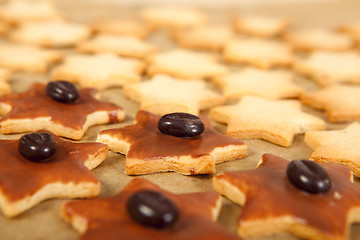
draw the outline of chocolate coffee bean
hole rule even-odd
[[[51,97],[53,99],[59,102],[64,103],[72,103],[76,101],[79,97],[79,94],[77,89],[75,85],[69,82],[63,81],[56,81],[52,82],[49,82],[46,88],[47,95]]]
[[[203,132],[205,128],[203,123],[201,119],[194,115],[186,113],[182,113],[173,113],[167,114],[161,117],[158,123],[158,129],[164,134],[177,137],[186,137],[191,138],[199,135]]]
[[[307,192],[313,194],[323,193],[329,191],[331,186],[331,183],[328,175],[324,168],[319,164],[313,161],[307,160],[294,160],[289,163],[287,167],[286,173],[289,180],[293,185],[299,189]]]
[[[52,136],[50,134],[46,133],[30,133],[32,134],[27,134],[21,137],[18,144],[18,150],[20,154],[29,160],[35,162],[44,162],[48,160],[56,151],[56,143]]]
[[[169,227],[178,219],[178,212],[177,208],[171,200],[167,198],[163,195],[157,192],[145,190],[146,191],[140,191],[132,195],[129,199],[126,206],[128,212],[133,219],[142,224],[146,226],[161,229]]]

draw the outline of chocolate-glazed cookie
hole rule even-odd
[[[235,240],[239,238],[229,232],[214,221],[219,210],[221,200],[220,195],[215,192],[208,192],[184,194],[172,194],[143,178],[133,178],[123,191],[116,195],[111,197],[85,200],[81,201],[72,201],[64,204],[62,210],[62,216],[77,230],[82,233],[81,240],[96,240],[100,239],[113,240],[119,239],[126,240],[150,240],[154,239],[161,240],[169,239],[176,240]],[[127,204],[130,198],[141,191],[151,191],[162,196],[172,202],[177,209],[179,214],[177,219],[171,225],[164,229],[160,229],[144,225],[136,220],[128,213]]]
[[[65,103],[55,100],[47,94],[46,85],[38,83],[32,85],[28,91],[22,93],[5,95],[0,97],[0,115],[4,115],[0,122],[1,130],[3,134],[17,133],[35,131],[42,129],[46,129],[58,135],[77,140],[82,138],[85,132],[90,126],[98,124],[103,124],[122,121],[124,118],[124,112],[122,108],[114,104],[96,100],[97,89],[83,88],[78,89],[79,93],[79,97],[76,101]]]
[[[126,164],[126,173],[134,175],[168,171],[174,171],[185,175],[206,174],[215,172],[215,164],[222,162],[241,158],[246,156],[247,152],[247,146],[242,142],[219,133],[212,129],[211,123],[207,117],[200,117],[206,129],[200,135],[192,137],[177,137],[162,133],[158,128],[158,124],[160,116],[144,111],[139,111],[136,116],[135,120],[135,124],[123,128],[104,130],[99,133],[97,141],[108,144],[110,149],[127,155]]]
[[[100,184],[94,175],[89,171],[97,166],[104,161],[107,156],[108,148],[105,144],[97,143],[76,143],[63,140],[50,132],[44,131],[37,132],[50,135],[56,145],[56,149],[54,153],[47,157],[46,161],[35,161],[24,156],[19,151],[19,147],[20,139],[14,140],[0,140],[0,207],[4,214],[9,217],[15,216],[32,207],[46,199],[60,197],[68,197],[72,198],[83,197],[93,197],[99,194],[100,190]]]
[[[214,186],[215,190],[231,199],[233,201],[243,206],[238,222],[238,233],[244,237],[250,237],[273,234],[286,231],[307,239],[322,239],[333,240],[348,239],[350,227],[350,223],[360,221],[360,187],[352,183],[352,174],[350,170],[343,166],[335,164],[327,163],[319,165],[326,171],[331,183],[329,191],[320,193],[310,193],[295,186],[289,179],[286,173],[289,161],[280,157],[269,154],[264,154],[257,169],[223,173],[213,178]]]

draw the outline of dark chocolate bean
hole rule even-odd
[[[289,163],[287,167],[286,173],[289,180],[294,186],[301,190],[314,194],[323,193],[329,191],[331,186],[331,183],[328,175],[324,168],[319,164],[313,161],[307,160],[294,160]]]
[[[48,161],[51,156],[56,152],[56,143],[52,136],[50,134],[46,133],[42,133],[38,132],[40,133],[35,133],[27,134],[21,137],[18,144],[18,150],[20,154],[29,160],[35,162],[44,162]]]
[[[199,135],[203,132],[205,128],[203,123],[201,119],[194,115],[186,113],[171,113],[165,115],[161,117],[158,123],[158,129],[163,133],[167,135],[178,137],[194,137]]]
[[[143,225],[155,228],[161,229],[169,227],[178,219],[178,212],[177,208],[172,201],[163,195],[157,192],[145,190],[146,191],[140,191],[132,195],[127,202],[126,206],[128,212],[132,218]]]
[[[72,103],[76,101],[79,97],[79,93],[75,85],[69,82],[63,81],[54,81],[48,83],[46,89],[47,95],[51,97],[53,99],[59,102],[64,103]]]

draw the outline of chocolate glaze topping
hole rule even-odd
[[[61,124],[67,127],[78,130],[81,129],[86,120],[87,116],[92,113],[98,111],[107,111],[109,114],[109,118],[111,123],[119,121],[116,116],[116,112],[123,109],[122,108],[112,103],[103,102],[98,100],[94,97],[97,92],[97,89],[87,88],[80,88],[79,91],[80,97],[76,102],[64,104],[56,101],[47,95],[46,90],[46,85],[38,83],[31,85],[29,90],[23,93],[15,94],[11,94],[0,97],[0,103],[4,103],[11,106],[11,110],[3,117],[1,121],[12,119],[19,119],[28,118],[33,119],[39,117],[50,117],[54,123]]]
[[[51,161],[40,163],[32,162],[21,155],[18,151],[18,144],[19,140],[0,140],[0,188],[2,193],[10,201],[15,201],[27,196],[31,195],[47,184],[57,182],[66,183],[93,182],[97,183],[98,181],[94,175],[84,166],[84,162],[87,160],[89,155],[93,155],[107,150],[107,145],[99,143],[75,143],[68,141],[64,141],[53,134],[51,134],[57,145],[57,151],[50,157]],[[48,131],[40,131],[49,133]]]
[[[238,223],[240,227],[243,222],[286,216],[293,216],[299,223],[308,225],[330,236],[344,236],[340,239],[346,239],[349,230],[348,215],[352,208],[356,208],[360,209],[360,187],[351,182],[352,175],[349,169],[343,166],[331,163],[321,164],[328,174],[332,184],[328,192],[320,194],[310,194],[304,191],[299,190],[290,183],[286,175],[286,169],[289,162],[285,159],[269,154],[264,154],[262,158],[262,163],[257,169],[244,171],[228,172],[215,177],[219,179],[223,179],[241,190],[246,195],[246,202],[243,208]]]
[[[88,226],[87,230],[80,239],[85,240],[95,240],[102,239],[113,240],[117,239],[128,240],[135,240],[154,239],[163,240],[167,239],[180,240],[186,239],[193,240],[234,240],[239,238],[229,232],[218,224],[212,221],[211,210],[214,207],[219,196],[216,192],[209,192],[175,195],[161,189],[147,180],[140,178],[134,178],[122,192],[110,198],[92,199],[81,201],[74,201],[66,203],[63,209],[67,218],[71,219],[74,215],[83,217],[87,220]],[[179,218],[171,227],[164,229],[157,229],[144,226],[133,220],[127,212],[126,207],[126,203],[131,196],[136,192],[141,190],[149,190],[159,192],[174,202],[179,210]]]
[[[230,145],[240,145],[245,144],[240,141],[219,133],[213,130],[210,120],[206,117],[201,117],[202,120],[205,126],[205,130],[201,135],[191,138],[181,138],[167,135],[160,132],[157,127],[160,116],[144,111],[139,111],[136,116],[135,120],[136,124],[119,129],[102,130],[100,134],[107,134],[117,136],[121,135],[121,138],[131,144],[127,157],[132,158],[138,158],[151,160],[153,158],[159,158],[173,156],[191,155],[194,158],[209,154],[217,147],[222,147]]]

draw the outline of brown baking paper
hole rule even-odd
[[[307,3],[253,6],[249,5],[237,8],[211,9],[205,9],[209,14],[212,23],[227,23],[234,12],[242,12],[292,17],[295,26],[312,26],[327,27],[336,26],[351,20],[360,19],[360,1],[323,1],[319,3]],[[71,240],[78,239],[80,235],[60,217],[60,206],[69,199],[51,199],[43,202],[13,219],[9,219],[0,213],[0,240],[43,240],[47,239],[56,240]],[[304,135],[299,135],[294,138],[293,145],[287,149],[262,140],[243,140],[248,146],[248,154],[246,158],[216,165],[216,174],[226,171],[232,171],[256,168],[258,161],[263,153],[272,153],[287,159],[308,159],[312,151],[304,142]],[[88,22],[98,17],[108,16],[113,17],[123,17],[134,16],[138,6],[133,6],[132,10],[119,4],[115,5],[96,4],[89,1],[59,0],[57,4],[67,18],[76,21]],[[108,158],[93,171],[101,183],[101,192],[100,197],[112,196],[122,190],[127,183],[134,177],[124,174],[125,164],[125,156],[111,151]],[[213,190],[211,179],[214,175],[185,176],[175,173],[157,173],[142,176],[169,191],[175,193],[197,192]],[[123,98],[121,87],[102,91],[102,100],[113,102],[125,108],[126,118],[123,123],[91,127],[81,141],[95,141],[97,135],[100,130],[125,126],[133,123],[133,119],[140,105]],[[225,199],[223,205],[218,222],[234,233],[236,230],[236,220],[241,211],[241,207]],[[12,78],[12,87],[15,92],[21,92],[27,89],[32,82],[47,82],[50,78],[46,76],[23,74],[15,74]],[[150,37],[149,41],[153,43],[161,50],[169,49],[174,46],[166,32],[161,32]],[[297,77],[296,82],[308,89],[316,89],[317,87],[312,81]],[[280,234],[275,236],[263,236],[256,239],[283,239],[298,239],[290,234]],[[360,225],[354,225],[351,229],[351,240],[360,239]],[[311,113],[326,120],[325,115],[321,112],[304,107],[304,111]],[[328,129],[343,129],[347,124],[328,124]],[[216,129],[225,133],[226,126],[214,123]],[[0,138],[19,138],[20,134],[0,136]],[[65,48],[64,52],[68,53],[73,51]],[[240,67],[230,66],[235,69]],[[359,180],[355,179],[357,185]]]

